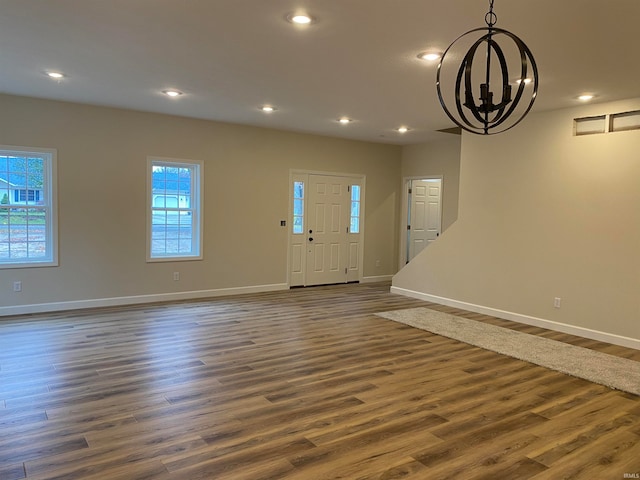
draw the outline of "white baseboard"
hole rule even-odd
[[[383,275],[381,276],[371,276],[363,277],[360,281],[360,283],[373,283],[391,281],[393,277],[393,275]]]
[[[640,339],[636,339],[605,332],[594,330],[530,316],[473,304],[452,299],[423,293],[392,286],[391,293],[397,294],[430,302],[488,315],[525,324],[569,334],[613,344],[635,349],[640,350]]]
[[[286,284],[263,285],[205,290],[142,295],[81,300],[24,305],[0,307],[0,316],[53,312],[59,311],[140,304],[206,298],[224,296],[285,290],[290,287]]]

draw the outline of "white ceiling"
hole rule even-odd
[[[419,143],[446,135],[435,131],[453,126],[439,106],[435,86],[436,65],[416,59],[418,52],[433,48],[443,51],[459,34],[484,25],[489,0],[11,0],[0,0],[0,92],[4,93],[111,106],[393,144]],[[637,35],[640,18],[640,0],[495,0],[496,26],[512,31],[525,41],[534,54],[540,73],[540,88],[534,111],[574,106],[580,93],[593,92],[601,102],[640,96],[640,64]],[[287,13],[304,9],[317,18],[316,23],[302,28],[285,21]],[[43,75],[48,70],[59,70],[68,76],[56,82]],[[185,95],[171,100],[160,92],[168,88],[180,89]],[[259,105],[272,104],[279,110],[268,115],[259,110]],[[341,115],[355,119],[347,126],[335,122]],[[404,124],[412,130],[402,135],[393,130]]]

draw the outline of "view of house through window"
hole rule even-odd
[[[361,203],[360,196],[360,185],[351,185],[351,198],[350,221],[350,233],[360,233],[360,207]]]
[[[294,181],[293,210],[293,234],[300,234],[304,233],[304,182],[300,181]]]
[[[196,162],[158,160],[150,160],[150,237],[149,260],[160,259],[201,258],[200,237],[201,233],[200,190],[201,163]]]
[[[25,150],[8,147],[0,147],[0,268],[12,267],[55,265],[57,257],[56,246],[56,217],[54,197],[55,151],[39,149]]]

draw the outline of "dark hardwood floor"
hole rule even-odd
[[[640,473],[640,398],[374,316],[374,312],[423,306],[640,361],[640,352],[389,294],[387,283],[322,287],[179,303],[90,310],[0,319],[0,479],[157,479],[362,479],[620,479]]]

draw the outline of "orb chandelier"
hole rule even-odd
[[[509,31],[495,27],[497,16],[493,11],[494,0],[490,0],[489,11],[485,16],[487,26],[471,30],[458,37],[445,51],[438,66],[436,84],[439,101],[447,116],[459,127],[474,134],[485,135],[501,133],[515,126],[529,113],[537,96],[539,77],[536,63],[530,50],[520,38]],[[449,65],[462,58],[457,70]],[[518,74],[511,74],[515,70]]]

